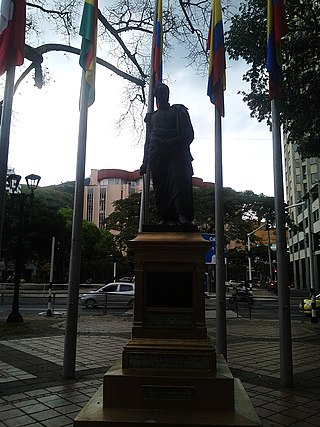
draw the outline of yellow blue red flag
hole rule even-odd
[[[96,63],[97,32],[98,4],[98,0],[85,0],[79,34],[82,36],[82,41],[79,62],[85,73],[86,84],[88,85],[88,106],[92,105],[95,99],[95,85]]]
[[[224,91],[226,87],[226,82],[225,71],[226,67],[224,43],[224,38],[222,17],[220,0],[212,0],[212,8],[209,31],[207,43],[207,50],[209,50],[209,68],[208,72],[209,76],[208,80],[207,93],[211,101],[217,108],[221,116],[224,117]]]
[[[283,0],[268,0],[267,38],[267,69],[269,73],[269,96],[270,100],[274,99],[280,95],[282,91],[282,69],[281,38],[288,32]]]
[[[25,0],[2,0],[0,8],[0,75],[4,74],[10,67],[23,64],[24,60],[25,36],[26,12],[26,4]]]
[[[154,84],[155,88],[159,83],[162,83],[162,62],[163,42],[163,38],[162,15],[162,0],[158,0],[157,5],[157,10],[155,23],[154,44],[154,62],[153,66],[155,82]]]

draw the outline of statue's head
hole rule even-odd
[[[163,104],[167,104],[169,99],[169,87],[166,85],[162,83],[159,83],[154,90],[154,95],[157,100],[157,104],[159,105]]]

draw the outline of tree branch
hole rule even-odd
[[[51,43],[49,44],[45,44],[35,48],[25,44],[25,57],[33,63],[38,65],[42,63],[43,59],[43,54],[47,53],[51,51],[62,51],[78,55],[80,54],[80,49],[68,45]],[[119,69],[113,65],[102,59],[97,57],[97,63],[107,68],[119,76],[141,87],[145,87],[145,81],[132,76],[125,72]],[[35,68],[35,64],[34,66],[31,68]],[[31,70],[27,71],[30,72]]]

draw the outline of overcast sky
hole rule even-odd
[[[8,164],[23,176],[33,173],[38,174],[42,177],[40,187],[75,180],[79,121],[79,95],[81,76],[81,70],[78,64],[78,57],[61,53],[49,53],[44,61],[50,70],[51,82],[40,90],[34,87],[31,77],[22,82],[14,98]],[[265,123],[259,123],[250,117],[249,110],[236,92],[247,87],[242,81],[244,63],[228,61],[227,78],[227,89],[225,93],[225,117],[222,121],[222,133],[224,186],[230,187],[238,191],[251,190],[258,194],[273,195],[272,137]],[[133,141],[130,129],[123,123],[121,135],[115,131],[115,122],[119,115],[122,92],[122,80],[104,68],[97,66],[96,101],[89,109],[86,166],[86,176],[90,175],[90,169],[117,168],[132,171],[139,168],[143,158],[143,146]],[[170,74],[171,103],[182,103],[188,107],[195,132],[195,139],[191,146],[193,158],[194,175],[206,181],[214,182],[214,109],[206,94],[207,77],[197,76],[192,68],[186,68],[177,54],[173,55],[169,64],[165,64],[164,75]],[[17,67],[16,76],[21,72]]]

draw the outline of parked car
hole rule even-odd
[[[106,303],[108,307],[115,307],[119,308],[122,307],[127,308],[133,306],[134,298],[134,283],[113,282],[115,283],[110,283],[96,290],[93,290],[87,293],[80,295],[80,304],[85,307],[90,309],[101,306],[105,306]]]
[[[301,300],[298,306],[299,310],[305,314],[311,314],[311,299],[304,299],[302,300]],[[320,313],[320,294],[319,294],[317,295],[316,296],[316,305],[317,315],[319,315]]]

